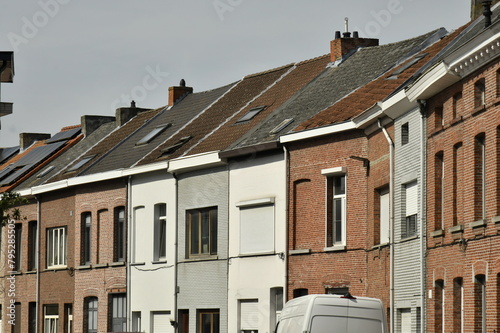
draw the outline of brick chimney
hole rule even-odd
[[[39,133],[21,133],[19,134],[20,142],[20,146],[22,150],[23,150],[27,148],[32,145],[35,141],[39,141],[46,140],[51,138],[51,134]]]
[[[175,86],[169,87],[169,93],[168,106],[172,106],[182,98],[186,95],[190,94],[194,91],[192,87],[186,87],[186,84],[183,78],[180,82],[179,86]]]
[[[115,121],[115,117],[108,116],[88,115],[83,115],[85,116],[81,116],[81,123],[82,131],[85,137],[86,137],[92,133],[102,125],[109,122],[113,122]]]
[[[379,39],[363,38],[359,38],[359,35],[357,31],[354,31],[352,38],[350,32],[348,32],[348,21],[346,17],[346,27],[345,32],[341,35],[340,31],[335,31],[335,39],[331,41],[330,46],[331,50],[330,57],[332,62],[339,60],[350,52],[360,47],[379,46]]]
[[[134,117],[140,112],[151,110],[151,109],[144,108],[140,108],[136,107],[136,105],[135,101],[131,101],[131,103],[130,107],[123,107],[117,108],[115,112],[116,126],[119,127],[123,126],[124,124]]]

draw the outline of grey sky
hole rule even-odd
[[[22,132],[55,133],[65,126],[79,124],[81,114],[113,115],[116,107],[129,105],[131,98],[135,99],[138,107],[156,108],[167,104],[168,86],[177,85],[182,78],[197,91],[209,90],[237,80],[249,74],[326,54],[335,30],[344,30],[344,18],[349,17],[349,31],[359,30],[361,37],[379,38],[381,45],[413,37],[441,27],[453,30],[470,20],[470,0],[267,0],[134,0],[43,0],[35,1],[1,0],[0,25],[0,51],[15,51],[15,72],[14,83],[1,85],[1,101],[14,102],[14,113],[1,118],[0,147],[18,145],[18,134]]]

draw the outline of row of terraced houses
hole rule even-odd
[[[30,201],[20,207],[24,219],[11,221],[2,227],[0,268],[1,332],[167,332],[190,333],[249,332],[272,333],[285,301],[308,294],[324,293],[376,297],[383,301],[391,332],[500,332],[500,8],[486,1],[484,14],[451,33],[442,28],[414,38],[380,46],[378,40],[340,31],[330,43],[330,54],[250,75],[236,82],[207,91],[196,92],[184,82],[169,88],[168,106],[145,110],[134,105],[118,108],[114,116],[82,115],[80,125],[66,127],[56,134],[20,133],[20,147],[0,148],[0,192],[16,192]],[[3,51],[2,82],[12,82],[13,72],[12,54]]]

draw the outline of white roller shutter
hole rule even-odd
[[[253,331],[258,332],[259,321],[260,321],[259,317],[258,300],[246,300],[244,301],[240,301],[240,322],[241,330],[249,331]]]
[[[153,322],[152,325],[153,329],[153,333],[163,333],[168,332],[169,328],[170,327],[171,327],[169,320],[169,313],[165,312],[166,313],[153,313],[152,318]]]
[[[274,205],[265,205],[267,206],[249,207],[240,207],[240,254],[251,254],[271,252],[274,251]]]
[[[380,244],[389,243],[389,234],[390,214],[389,216],[390,211],[390,207],[389,192],[385,192],[380,195]]]
[[[418,213],[418,187],[417,182],[413,182],[406,185],[406,216],[410,216]]]
[[[401,333],[410,333],[412,332],[411,327],[411,310],[409,309],[405,309],[400,311],[401,319]]]

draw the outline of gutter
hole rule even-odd
[[[390,156],[390,166],[389,170],[390,174],[390,186],[389,184],[390,192],[390,203],[389,201],[390,208],[389,212],[390,216],[390,283],[390,332],[394,332],[395,325],[394,306],[394,143],[386,129],[381,123],[380,118],[378,121],[378,125],[384,134],[388,143]]]

